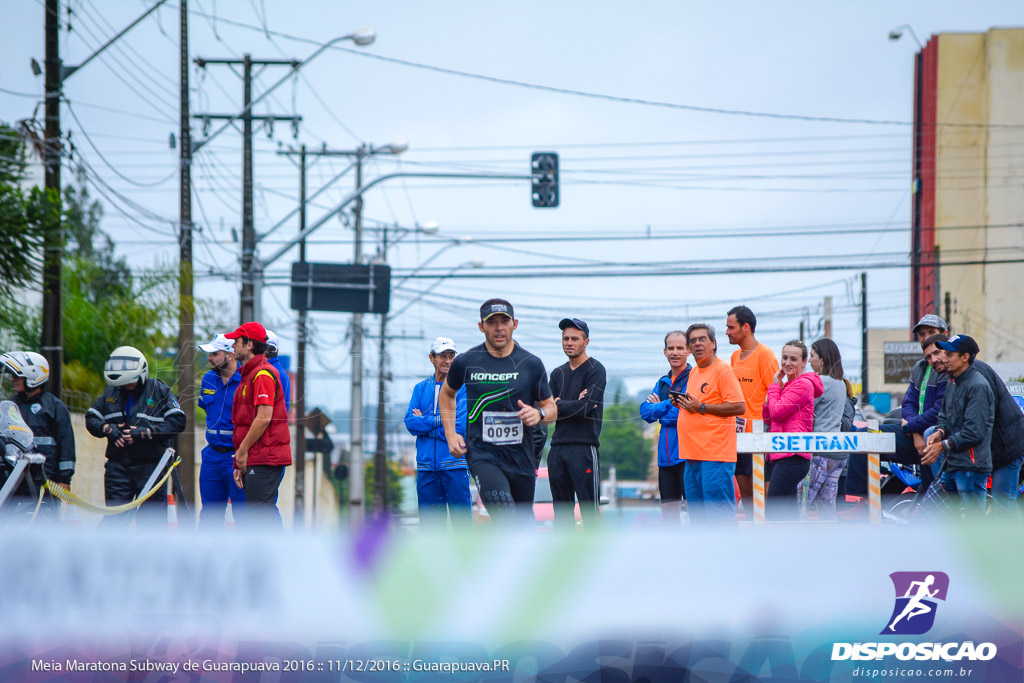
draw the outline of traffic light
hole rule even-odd
[[[531,161],[532,189],[532,205],[537,208],[556,208],[559,204],[559,165],[558,154],[554,152],[537,152],[532,154]]]

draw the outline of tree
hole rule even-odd
[[[401,475],[399,465],[394,462],[389,462],[387,475],[388,497],[388,513],[396,514],[400,512],[403,499],[403,493],[401,485]],[[375,472],[374,463],[372,459],[364,463],[364,500],[367,511],[373,510],[375,505]],[[346,503],[349,499],[349,487],[351,479],[347,477],[340,481],[332,475],[331,479],[336,491],[343,510],[347,507]]]
[[[26,155],[24,139],[17,131],[6,124],[0,124],[0,327],[9,328],[11,317],[16,317],[18,312],[14,302],[14,291],[34,285],[40,271],[44,238],[47,228],[60,220],[59,203],[54,193],[36,187],[26,192],[19,186],[25,181]]]
[[[600,455],[602,480],[609,476],[608,468],[612,465],[616,466],[617,479],[647,479],[652,457],[652,442],[643,435],[638,403],[630,401],[620,403],[605,404],[602,425]]]
[[[134,275],[124,257],[115,257],[115,243],[102,230],[103,207],[89,195],[84,175],[78,173],[76,185],[65,187],[63,194],[63,228],[67,237],[63,263],[62,314],[65,361],[62,390],[72,410],[84,410],[105,387],[102,371],[109,353],[119,345],[135,346],[150,360],[150,375],[170,384],[175,382],[173,351],[176,345],[175,323],[178,313],[177,268],[173,265],[158,266],[147,273]],[[9,344],[36,350],[41,334],[41,311],[37,308],[8,306],[0,306],[0,324]],[[25,218],[41,223],[45,218],[45,202],[53,198],[34,188],[31,195],[37,200],[25,204]],[[208,305],[198,302],[197,321],[210,318]],[[203,335],[207,332],[205,324],[200,324]],[[0,305],[3,301],[3,292],[0,288]]]

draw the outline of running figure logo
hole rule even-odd
[[[893,612],[887,625],[880,634],[922,635],[931,629],[935,620],[937,605],[936,600],[945,601],[949,584],[949,577],[943,572],[895,572],[889,575],[893,582],[896,596]]]

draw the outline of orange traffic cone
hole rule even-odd
[[[227,503],[225,515],[225,529],[230,530],[234,530],[235,526],[235,522],[232,509],[231,500],[229,499]]]
[[[169,529],[178,529],[178,520],[174,495],[171,493],[167,493],[167,520]]]

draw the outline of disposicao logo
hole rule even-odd
[[[895,591],[895,603],[892,613],[880,635],[921,635],[927,633],[934,625],[939,600],[945,602],[949,586],[949,576],[942,572],[932,571],[928,572],[895,572],[890,575]],[[879,660],[892,655],[900,660],[935,661],[939,660],[948,661],[966,660],[971,661],[989,661],[997,655],[997,647],[992,643],[975,644],[971,641],[959,642],[888,642],[834,643],[831,660]]]
[[[934,623],[937,607],[936,599],[945,602],[949,586],[949,576],[942,572],[895,572],[889,575],[894,585],[896,598],[894,608],[886,627],[879,634],[921,635],[930,630]]]

